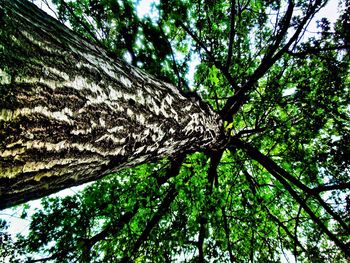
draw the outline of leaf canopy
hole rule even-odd
[[[41,258],[55,262],[171,262],[175,261],[198,262],[280,262],[284,257],[302,262],[345,262],[349,255],[350,235],[350,179],[350,140],[349,43],[350,1],[339,1],[339,17],[334,25],[326,18],[319,18],[316,32],[308,32],[307,27],[317,12],[325,6],[328,1],[224,0],[162,0],[153,4],[156,15],[139,17],[136,8],[140,1],[96,0],[62,1],[55,0],[59,19],[70,24],[72,29],[107,49],[112,56],[125,57],[131,63],[162,79],[173,83],[185,92],[195,92],[223,118],[230,139],[225,149],[216,149],[203,153],[196,153],[141,166],[119,172],[96,182],[75,195],[62,198],[43,198],[41,208],[32,216],[28,236],[18,236],[14,242],[17,252],[4,241],[0,244],[0,254],[13,260]],[[10,239],[2,222],[1,240]],[[197,64],[193,78],[188,74],[192,62]]]

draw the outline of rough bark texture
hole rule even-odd
[[[104,50],[83,39],[27,1],[13,0],[0,0],[0,209],[46,195],[68,187],[90,181],[123,168],[165,157],[216,146],[221,144],[223,134],[221,121],[218,116],[208,108],[204,107],[197,101],[186,98],[173,86],[163,82],[119,60],[109,58]]]

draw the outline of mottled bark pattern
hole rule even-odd
[[[204,109],[196,102],[182,96],[174,86],[160,81],[136,68],[118,60],[109,58],[106,52],[78,36],[27,1],[0,0],[0,208],[22,202],[95,179],[119,169],[187,151],[198,150],[220,144],[222,136],[222,124],[217,115],[209,109]]]

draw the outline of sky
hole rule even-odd
[[[21,206],[16,207],[0,211],[0,218],[5,220],[10,223],[10,227],[8,230],[9,233],[14,234],[18,233],[27,234],[30,222],[26,219],[19,218],[23,210]],[[330,0],[325,8],[320,11],[314,18],[312,24],[311,22],[309,26],[307,35],[317,31],[316,21],[323,17],[327,17],[330,22],[334,23],[338,16],[338,11],[337,0]],[[152,6],[153,3],[159,3],[159,0],[141,0],[137,8],[137,12],[140,17],[148,15],[152,17],[158,15]],[[189,66],[189,72],[187,77],[192,83],[196,67],[199,63],[199,57],[195,55],[192,61]],[[83,188],[87,185],[84,185],[64,190],[53,195],[54,196],[63,196],[72,195]],[[51,9],[46,6],[41,0],[32,0],[36,5],[47,13],[54,17],[55,17],[53,10],[55,9],[52,4],[51,5]],[[31,207],[28,211],[28,216],[34,213],[36,208],[40,207],[40,200],[30,201],[29,203]],[[288,95],[292,94],[295,90],[290,90],[283,94]],[[286,258],[288,258],[289,262],[294,262],[292,257],[287,255]],[[282,262],[288,262],[285,258]],[[51,0],[47,0],[50,4]]]

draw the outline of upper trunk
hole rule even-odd
[[[217,114],[196,101],[186,98],[173,86],[158,80],[142,71],[119,60],[109,58],[104,50],[83,39],[27,1],[0,0],[0,173],[0,209],[12,205],[49,194],[68,187],[90,181],[117,170],[145,162],[190,151],[199,150],[221,144],[223,136],[222,124]]]

